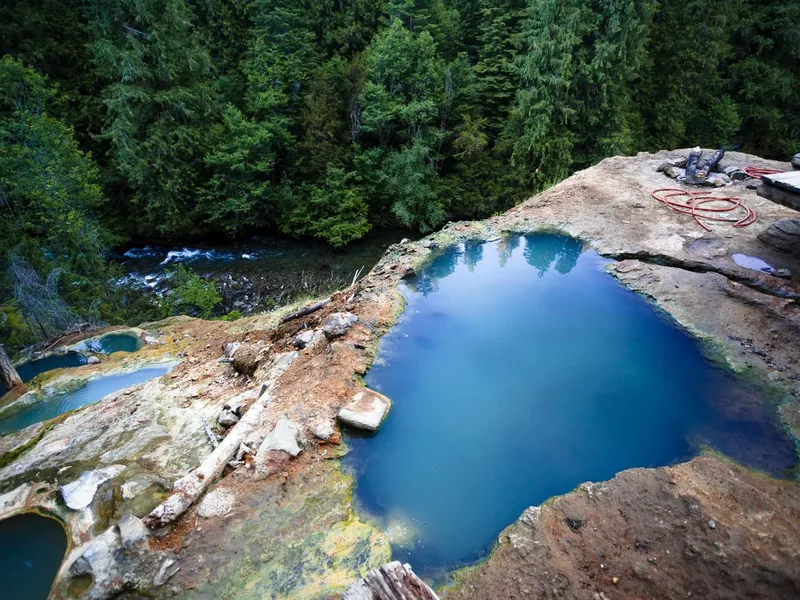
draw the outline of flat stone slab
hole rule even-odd
[[[354,395],[351,401],[339,411],[338,418],[343,424],[355,428],[370,431],[377,431],[391,408],[391,400],[385,396],[371,389],[365,388]]]
[[[66,504],[70,509],[77,510],[81,510],[88,507],[92,502],[98,488],[106,481],[114,477],[126,469],[125,465],[111,465],[111,466],[91,471],[84,472],[78,479],[68,484],[61,486],[60,490],[63,498]]]
[[[234,508],[235,500],[233,493],[226,489],[218,488],[209,492],[200,503],[198,507],[198,515],[204,518],[208,518],[224,516],[228,515]]]

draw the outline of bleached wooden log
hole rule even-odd
[[[199,466],[176,481],[173,487],[173,493],[142,520],[151,528],[162,527],[175,521],[198,499],[209,485],[220,476],[226,465],[235,455],[240,445],[253,431],[257,427],[270,399],[270,395],[264,385],[259,397],[247,411],[238,423],[231,428],[226,436],[213,451]]]
[[[398,561],[393,561],[369,572],[366,577],[350,585],[343,594],[342,600],[440,600],[434,592],[425,582],[415,575],[408,564],[402,564]]]

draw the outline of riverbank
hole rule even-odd
[[[707,233],[688,216],[675,214],[650,198],[650,191],[670,184],[655,168],[660,161],[682,152],[604,160],[504,214],[482,222],[452,224],[422,240],[393,245],[365,278],[333,295],[329,304],[305,316],[281,322],[296,306],[227,323],[180,318],[140,326],[159,340],[133,357],[111,356],[102,368],[169,355],[183,360],[171,373],[43,426],[35,435],[3,451],[12,457],[0,471],[0,517],[36,506],[55,513],[68,524],[73,546],[55,582],[54,597],[106,598],[123,592],[161,597],[312,598],[335,596],[354,580],[389,559],[389,535],[360,520],[352,505],[352,480],[341,472],[338,458],[343,451],[335,415],[362,387],[361,379],[375,359],[378,341],[404,309],[397,282],[413,274],[439,249],[466,240],[495,240],[507,234],[557,229],[582,240],[604,256],[620,260],[607,268],[620,280],[648,298],[706,343],[709,354],[741,375],[772,387],[786,424],[796,437],[800,434],[796,349],[800,343],[796,282],[740,267],[730,256],[740,252],[800,274],[799,259],[760,243],[756,236],[777,218],[792,218],[797,214],[759,198],[742,184],[735,192],[760,214],[758,222],[743,229],[720,223]],[[501,535],[497,550],[482,564],[457,575],[455,584],[441,591],[441,596],[488,598],[520,596],[608,597],[724,597],[743,589],[766,598],[797,589],[800,573],[793,558],[800,549],[800,533],[796,526],[800,487],[795,481],[775,481],[710,454],[670,468],[627,470],[608,483],[589,485],[523,513],[519,521]],[[266,384],[270,399],[239,460],[228,465],[219,481],[171,527],[146,530],[140,520],[168,496],[173,483],[213,452],[203,421],[225,434],[215,420],[234,399],[245,416]],[[66,507],[58,488],[89,472],[116,467],[79,511]],[[297,451],[254,452],[282,419],[295,425]],[[324,319],[344,310],[359,318],[337,336],[321,334]],[[229,343],[243,343],[250,364],[237,367],[224,356]],[[788,166],[734,153],[727,158],[774,169]],[[307,346],[297,348],[295,338],[309,331]]]

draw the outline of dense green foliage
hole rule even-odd
[[[454,218],[479,218],[506,209],[529,193],[609,155],[664,148],[729,144],[763,156],[786,159],[800,144],[800,3],[771,0],[691,0],[681,3],[634,0],[6,0],[0,14],[0,172],[0,267],[5,271],[14,252],[25,258],[44,279],[55,269],[63,270],[61,292],[78,315],[87,316],[86,293],[99,300],[100,316],[122,318],[136,303],[123,292],[101,292],[110,274],[102,256],[111,242],[133,238],[170,240],[219,233],[235,236],[266,229],[320,238],[339,248],[379,226],[398,225],[427,232]],[[8,324],[24,322],[19,306],[3,303]],[[14,283],[3,275],[0,287],[7,298]]]

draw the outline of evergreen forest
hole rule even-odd
[[[108,249],[136,240],[172,242],[207,236],[238,238],[266,231],[320,239],[339,249],[375,228],[400,226],[426,234],[450,220],[485,218],[608,156],[693,146],[729,146],[769,158],[788,159],[800,138],[800,2],[766,0],[326,0],[2,0],[0,19],[0,335],[14,346],[63,330],[62,317],[120,322],[156,311],[138,292],[109,284],[115,276]],[[34,323],[37,303],[50,302],[52,323]],[[207,291],[187,273],[188,285],[201,295]]]

